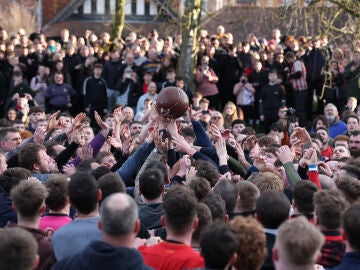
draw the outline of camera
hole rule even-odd
[[[242,84],[245,84],[246,82],[245,78],[244,80],[243,78],[241,81]]]
[[[296,112],[296,110],[295,109],[290,107],[290,108],[287,109],[284,114],[286,116],[294,116]]]

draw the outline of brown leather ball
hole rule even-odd
[[[162,89],[159,94],[156,101],[156,107],[160,115],[165,118],[171,119],[175,119],[182,116],[187,110],[189,105],[189,100],[187,94],[183,90],[176,87],[167,87]]]

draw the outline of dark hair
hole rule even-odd
[[[212,223],[212,215],[210,210],[208,206],[203,203],[198,203],[197,209],[198,225],[192,235],[192,241],[199,241],[204,229]]]
[[[51,157],[56,157],[58,154],[55,148],[55,146],[60,145],[62,144],[59,143],[54,141],[52,142],[46,143],[46,153]]]
[[[359,231],[360,225],[360,204],[356,203],[350,207],[349,208],[344,214],[343,219],[343,228],[346,234],[349,244],[356,252],[360,252],[360,229]]]
[[[101,164],[102,163],[104,158],[109,156],[113,156],[114,155],[110,152],[106,151],[102,151],[100,152],[96,155],[96,159],[95,159],[97,163]]]
[[[239,244],[239,240],[236,234],[232,228],[228,224],[222,223],[215,223],[208,227],[204,232],[200,240],[201,254],[205,261],[205,267],[211,269],[225,269],[234,253],[237,251]]]
[[[219,178],[219,174],[217,169],[215,166],[215,165],[210,162],[209,161],[197,160],[195,164],[195,167],[197,171],[196,174],[196,176],[201,177],[203,177],[209,181],[211,186],[213,187],[217,182]]]
[[[25,179],[26,179],[31,176],[31,172],[28,170],[24,168],[20,167],[14,167],[12,168],[8,168],[8,169],[4,171],[3,175],[16,178]]]
[[[0,185],[4,190],[6,193],[8,197],[10,194],[11,189],[13,188],[22,181],[27,179],[27,178],[31,176],[31,172],[28,170],[24,168],[18,167],[12,167],[14,168],[9,168],[5,171],[4,171],[3,175],[0,175]]]
[[[238,191],[235,183],[232,181],[228,179],[220,179],[217,184],[214,186],[213,191],[215,194],[219,194],[225,202],[226,208],[227,213],[231,213],[234,211],[238,197]]]
[[[360,199],[360,182],[357,178],[348,176],[343,176],[336,179],[335,184],[337,188],[344,196],[347,201],[351,204],[355,202]]]
[[[17,133],[19,132],[18,129],[11,127],[5,127],[7,128],[0,129],[0,141],[1,141],[5,140],[7,135],[9,134],[7,133]]]
[[[140,175],[139,180],[139,191],[144,197],[145,198],[149,200],[153,200],[161,196],[162,193],[164,189],[164,183],[165,179],[163,174],[160,169],[156,169],[154,168],[152,169],[146,170]]]
[[[17,185],[19,183],[20,179],[19,180],[16,178],[3,175],[0,175],[0,187],[4,190],[6,195],[9,196],[10,194],[11,189]]]
[[[80,213],[84,214],[88,214],[95,210],[97,206],[98,202],[98,186],[94,177],[90,174],[83,172],[77,172],[71,176],[70,181],[68,187],[68,195],[70,200],[72,204]]]
[[[163,205],[166,222],[167,227],[168,231],[172,231],[173,233],[181,235],[182,234],[188,232],[192,229],[193,223],[197,213],[196,209],[197,207],[197,203],[196,199],[191,190],[183,186],[177,185],[169,190],[166,194],[163,201]]]
[[[267,190],[262,192],[256,203],[256,213],[258,218],[260,222],[265,228],[272,229],[277,229],[281,224],[283,222],[289,218],[290,204],[289,200],[284,194],[274,190]]]
[[[290,51],[288,51],[285,55],[285,57],[286,59],[291,58],[295,58],[295,56],[294,52]]]
[[[315,117],[313,121],[313,128],[316,129],[316,124],[320,119],[326,127],[328,127],[328,123],[326,117],[324,115],[320,115],[316,117]]]
[[[164,179],[167,180],[169,176],[168,174],[168,170],[164,162],[163,162],[159,160],[154,160],[147,164],[145,171],[151,169],[160,169],[164,176]]]
[[[92,171],[92,169],[91,164],[97,161],[94,159],[85,159],[87,160],[82,160],[78,165],[76,168],[76,172],[80,172],[89,173],[89,175]]]
[[[298,211],[304,214],[309,214],[314,212],[314,208],[313,197],[314,195],[319,189],[315,184],[307,180],[303,180],[296,183],[293,190],[293,198]]]
[[[201,200],[201,202],[207,205],[211,211],[213,220],[215,223],[216,221],[223,222],[225,221],[226,213],[226,206],[224,201],[219,194],[210,193]]]
[[[48,192],[48,195],[45,201],[45,202],[47,206],[50,210],[57,211],[62,209],[66,206],[68,197],[67,194],[68,185],[69,181],[68,181],[66,176],[62,174],[53,174],[55,175],[51,175],[47,182],[45,184],[46,187]]]
[[[339,229],[341,225],[342,216],[348,205],[344,198],[338,191],[330,190],[319,190],[314,196],[315,212],[319,223],[323,226],[328,230],[332,230]]]
[[[110,172],[102,176],[97,180],[98,186],[102,193],[102,197],[99,203],[101,204],[106,198],[112,194],[117,193],[125,193],[126,191],[126,187],[122,179],[117,173]]]
[[[327,134],[329,134],[329,132],[328,128],[327,128],[323,126],[319,127],[316,129],[316,132],[320,130],[322,130],[326,131]]]
[[[354,177],[358,179],[360,179],[360,168],[354,165],[347,164],[343,166],[340,169],[345,171],[348,175]]]
[[[192,127],[188,126],[189,127],[184,127],[181,131],[181,135],[184,136],[189,136],[195,138],[196,138],[196,135]]]
[[[356,130],[353,132],[352,133],[350,136],[356,136],[360,135],[360,130]]]
[[[240,134],[249,135],[256,135],[256,132],[254,128],[250,127],[245,127],[240,133]]]
[[[270,68],[268,72],[268,74],[273,73],[277,74],[278,76],[278,70],[275,68]],[[275,60],[275,56],[274,54],[274,58]]]
[[[358,116],[356,115],[349,115],[346,120],[346,122],[351,118],[352,118],[356,119],[358,124],[359,124],[360,121]]]
[[[272,145],[275,145],[277,143],[275,139],[272,137],[268,135],[265,135],[263,136],[258,139],[258,143],[260,147],[268,147]]]
[[[8,227],[3,230],[0,234],[0,264],[2,269],[13,270],[20,270],[33,269],[36,258],[38,251],[38,245],[36,240],[31,233],[24,229],[20,227]]]
[[[246,128],[246,122],[244,120],[236,119],[234,120],[233,120],[231,124],[231,128],[235,127],[234,126],[234,125],[239,124],[243,124]]]
[[[19,161],[19,166],[29,170],[32,171],[34,170],[34,164],[36,164],[40,163],[40,159],[39,152],[42,150],[46,151],[46,149],[44,145],[32,143],[30,143],[23,146],[19,153],[18,159]]]
[[[310,135],[311,139],[319,140],[321,143],[324,143],[323,137],[319,134],[317,133],[313,133],[311,134]]]
[[[100,166],[98,167],[90,173],[95,177],[96,181],[97,180],[102,177],[102,176],[112,172],[111,169],[108,168],[104,166]]]
[[[197,177],[193,179],[192,179],[189,185],[189,189],[190,188],[193,190],[196,197],[199,201],[211,192],[211,187],[209,181],[202,177]]]

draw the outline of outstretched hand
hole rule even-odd
[[[56,128],[58,126],[58,122],[57,118],[61,111],[59,109],[58,111],[51,115],[49,118],[47,126],[47,130],[46,130],[47,132],[51,130]]]
[[[106,138],[110,130],[110,128],[108,124],[103,121],[97,111],[95,111],[94,114],[95,119],[97,123],[101,129],[101,134]]]
[[[291,134],[290,138],[290,142],[291,144],[297,142],[297,141],[301,141],[303,143],[311,142],[311,138],[309,134],[305,128],[297,127],[295,127],[292,134]]]

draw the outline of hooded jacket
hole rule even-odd
[[[161,228],[162,226],[160,219],[160,218],[164,213],[163,204],[161,203],[152,203],[148,204],[144,204],[139,207],[139,218],[142,224],[149,230],[154,229]]]
[[[124,247],[115,247],[108,244],[102,241],[96,241],[98,240],[92,242],[85,248],[80,252],[74,255],[68,257],[60,261],[54,266],[53,270],[70,270],[74,269],[79,270],[90,270],[92,269],[111,270],[115,269],[120,270],[145,270],[152,269],[144,264],[141,254],[137,250]]]

